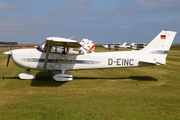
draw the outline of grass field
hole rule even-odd
[[[78,120],[122,120],[126,119],[133,120],[131,119],[145,120],[143,119],[152,120],[165,120],[180,119],[180,71],[180,49],[171,49],[167,58],[167,66],[154,66],[156,73],[151,67],[129,68],[106,69],[94,70],[89,70],[71,71],[74,78],[74,80],[70,82],[51,82],[51,73],[49,72],[32,70],[32,74],[36,74],[37,80],[21,80],[17,77],[19,73],[25,72],[25,70],[14,65],[11,58],[8,69],[6,66],[7,56],[1,53],[8,50],[1,47],[0,52],[0,119],[16,119],[20,120],[31,119],[42,120],[46,119]],[[95,51],[109,51],[98,46]],[[162,79],[157,75],[162,75]]]

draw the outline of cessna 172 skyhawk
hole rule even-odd
[[[100,53],[92,52],[87,52],[77,41],[63,38],[53,37],[46,38],[44,43],[35,48],[26,48],[8,51],[3,53],[8,55],[8,63],[11,56],[15,64],[16,65],[27,70],[27,72],[19,74],[20,79],[35,79],[35,75],[29,74],[30,69],[41,70],[54,71],[53,79],[57,81],[69,81],[73,79],[72,75],[67,70],[91,69],[95,69],[127,67],[153,66],[156,65],[164,65],[166,62],[166,57],[175,36],[177,32],[168,31],[164,30],[158,34],[145,48],[138,51],[132,51],[110,52],[98,52]]]

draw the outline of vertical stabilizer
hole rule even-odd
[[[147,45],[144,49],[140,50],[142,52],[142,56],[141,57],[145,60],[153,61],[160,64],[165,64],[166,62],[166,58],[173,41],[176,34],[176,32],[163,30],[164,31],[162,31]]]
[[[125,42],[120,46],[126,46],[127,42]]]

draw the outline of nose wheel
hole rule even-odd
[[[26,73],[23,73],[19,74],[19,78],[25,80],[30,80],[35,79],[36,76],[32,74],[29,73],[31,73],[30,69],[26,69]]]

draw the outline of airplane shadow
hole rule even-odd
[[[127,78],[139,81],[158,81],[158,79],[150,76],[130,76]]]
[[[31,86],[38,87],[58,87],[63,85],[67,82],[60,82],[54,81],[52,77],[53,77],[51,72],[41,71],[36,74],[36,79],[31,81]]]
[[[53,80],[49,79],[47,80],[32,80],[31,82],[31,86],[36,87],[58,87],[63,85],[67,82],[57,82]]]
[[[54,81],[50,72],[41,72],[40,70],[40,72],[36,74],[36,79],[35,80],[31,80],[31,86],[36,87],[58,87],[66,83],[67,82],[58,82]],[[18,77],[10,77],[2,76],[1,79],[4,80],[8,79],[11,80],[18,80],[25,81],[23,80],[22,80]]]
[[[92,80],[97,79],[114,79],[118,80],[129,79],[140,81],[157,81],[159,80],[155,78],[150,76],[131,76],[127,77],[115,77],[111,78],[103,77],[73,77],[74,80],[80,79],[78,80],[90,79],[94,79]]]
[[[68,82],[58,82],[54,81],[52,77],[52,73],[51,72],[47,72],[41,71],[36,74],[36,78],[35,80],[31,80],[31,86],[38,87],[58,87],[63,85],[67,83]],[[113,77],[109,78],[105,77],[73,77],[73,80],[88,80],[86,79],[90,80],[103,79],[108,80],[106,79],[111,80],[121,80],[130,79],[138,81],[157,81],[159,80],[155,78],[150,76],[131,76],[127,77]],[[19,79],[20,81],[19,77],[6,77],[2,76],[2,80],[9,79]]]
[[[19,77],[6,77],[2,76],[2,80],[9,79],[19,79]]]

